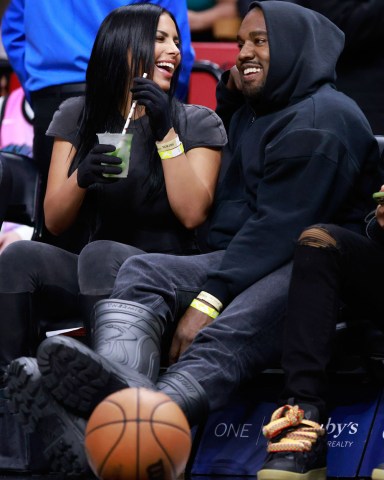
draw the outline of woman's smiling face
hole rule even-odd
[[[163,13],[160,17],[157,29],[154,53],[155,57],[155,65],[153,79],[165,92],[169,90],[174,71],[180,65],[181,57],[179,47],[180,42],[175,24],[171,17],[167,14]]]

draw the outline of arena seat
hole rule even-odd
[[[216,86],[217,82],[220,78],[222,72],[232,67],[235,63],[236,57],[238,52],[238,48],[236,42],[193,42],[192,45],[195,51],[195,60],[190,81],[188,99],[188,103],[193,103],[206,106],[215,110],[216,106]]]
[[[223,71],[218,64],[209,60],[196,60],[193,65],[189,85],[187,102],[191,104],[203,105],[215,110],[216,106],[216,86],[220,79]]]
[[[5,221],[16,223],[33,227],[33,239],[37,239],[42,229],[41,180],[36,164],[30,157],[17,153],[1,150],[0,157],[4,168],[12,169],[12,185],[11,192],[4,218]]]

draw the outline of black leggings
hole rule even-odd
[[[384,247],[363,236],[334,225],[318,225],[304,232],[296,248],[288,301],[288,309],[285,327],[282,362],[286,377],[281,403],[292,398],[298,403],[309,403],[317,406],[323,419],[327,414],[326,401],[328,390],[328,369],[333,351],[336,324],[338,319],[340,302],[346,304],[358,319],[369,318],[383,327],[384,304],[382,300],[384,267]],[[313,239],[307,233],[314,230],[315,234]]]
[[[8,246],[0,257],[0,364],[2,359],[2,352],[7,351],[12,326],[17,324],[20,331],[20,343],[22,338],[22,330],[31,331],[30,322],[32,321],[36,330],[40,327],[50,330],[64,327],[63,321],[82,315],[80,297],[90,297],[92,304],[99,299],[107,297],[111,293],[117,273],[122,263],[130,256],[145,253],[137,248],[111,241],[96,241],[86,246],[79,256],[49,244],[32,241],[19,241]],[[12,338],[12,351],[19,356],[30,354],[24,347],[16,346],[15,334]],[[8,347],[8,354],[3,357],[9,359],[12,355]],[[24,301],[26,296],[31,298],[30,302]],[[84,318],[85,323],[89,319]],[[87,313],[91,312],[89,307]]]

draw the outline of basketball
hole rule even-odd
[[[140,388],[126,388],[110,395],[100,402],[92,413],[87,424],[85,435],[85,449],[90,466],[95,475],[102,480],[174,480],[184,471],[191,449],[191,437],[189,424],[181,408],[167,396],[163,393]]]

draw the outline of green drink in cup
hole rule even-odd
[[[137,103],[135,100],[131,107],[123,129],[121,133],[110,133],[106,132],[97,134],[99,142],[99,144],[110,144],[116,147],[115,151],[106,154],[111,155],[121,158],[122,162],[121,164],[122,172],[121,174],[102,174],[106,177],[121,178],[126,178],[128,173],[130,154],[132,139],[132,134],[127,133],[128,127],[135,110]],[[147,78],[147,73],[143,73],[143,78]]]
[[[126,178],[128,174],[130,155],[132,139],[133,135],[130,133],[110,133],[106,132],[97,134],[98,138],[100,144],[108,144],[116,146],[116,150],[106,154],[109,155],[115,156],[120,158],[122,162],[119,166],[122,168],[122,172],[119,174],[102,174],[106,177],[119,178]]]

